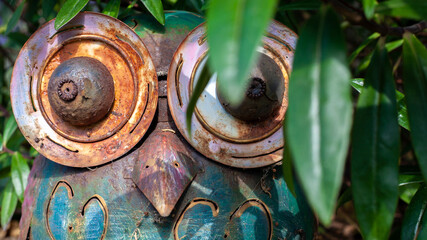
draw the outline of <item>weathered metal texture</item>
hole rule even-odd
[[[36,181],[38,190],[30,187],[26,190],[26,202],[23,207],[23,215],[28,217],[28,225],[21,222],[22,240],[27,236],[31,239],[180,239],[217,239],[227,237],[227,239],[311,239],[315,228],[314,217],[302,197],[295,199],[288,190],[281,174],[281,166],[245,170],[232,168],[209,160],[194,151],[190,152],[192,158],[203,164],[201,170],[191,182],[169,217],[161,217],[151,203],[132,181],[132,170],[138,158],[138,150],[112,163],[89,169],[67,167],[48,160],[41,156],[36,160],[29,181]],[[300,190],[296,193],[301,196]]]
[[[107,115],[113,104],[114,100],[114,83],[113,78],[106,67],[99,61],[93,58],[83,57],[74,57],[60,64],[52,74],[48,84],[48,94],[49,102],[56,114],[65,121],[77,126],[86,126],[97,122]]]
[[[258,50],[264,58],[268,59],[276,65],[282,76],[278,79],[271,73],[259,71],[261,65],[252,73],[252,77],[258,77],[277,86],[273,90],[280,103],[280,108],[261,121],[252,122],[239,119],[229,114],[218,99],[216,88],[216,74],[212,75],[208,84],[198,101],[192,121],[192,137],[191,139],[186,128],[186,111],[193,88],[197,82],[206,63],[208,47],[204,24],[198,27],[190,33],[177,50],[171,64],[168,75],[168,101],[172,116],[179,130],[191,145],[204,155],[209,158],[230,166],[245,168],[255,168],[269,165],[282,160],[283,137],[282,123],[287,106],[288,84],[288,75],[290,71],[297,37],[291,30],[277,22],[273,21],[267,30],[268,34],[263,40],[264,46]]]
[[[204,20],[201,16],[191,13],[183,11],[165,11],[165,25],[163,26],[154,20],[151,16],[142,14],[131,16],[124,20],[141,38],[150,53],[159,77],[160,76],[167,76],[169,68],[173,55],[179,45],[188,33],[204,21]]]
[[[171,129],[167,124],[159,123],[155,131],[151,134],[139,150],[138,158],[135,164],[132,177],[135,183],[153,205],[162,217],[169,216],[184,191],[196,175],[199,170],[198,163],[192,159],[189,152],[186,147],[177,136],[175,130]]]
[[[26,43],[18,56],[13,72],[11,84],[11,97],[12,105],[20,130],[34,148],[49,159],[68,166],[81,167],[95,166],[116,159],[127,152],[138,143],[149,127],[156,110],[158,91],[156,72],[148,51],[136,33],[131,30],[128,26],[116,19],[98,13],[81,13],[60,30],[55,30],[53,20],[41,27]],[[51,76],[55,69],[62,63],[76,57],[87,57],[95,59],[102,63],[108,70],[114,80],[114,102],[108,114],[99,121],[87,126],[76,126],[62,119],[53,109],[49,100],[48,87]]]
[[[230,167],[208,159],[205,153],[196,148],[192,148],[180,133],[169,111],[164,81],[160,81],[158,112],[146,135],[139,144],[125,155],[110,162],[93,168],[79,168],[69,167],[53,162],[42,156],[37,157],[33,165],[25,194],[20,225],[21,233],[20,239],[175,239],[312,239],[315,228],[315,219],[297,186],[297,199],[290,193],[283,179],[280,164],[254,169],[242,169]],[[146,128],[133,131],[119,137],[134,138],[136,134],[139,139],[148,127],[156,106],[149,105],[157,101],[157,82],[153,92],[147,100],[147,109],[141,121]],[[147,55],[146,49],[138,45],[131,48],[139,50],[142,57]],[[71,155],[62,153],[62,157],[58,163],[69,161]],[[87,15],[83,15],[90,27],[94,22]],[[40,128],[45,128],[49,124],[38,121]],[[185,19],[187,14],[180,12],[178,17]],[[93,151],[104,152],[110,149],[99,148]],[[166,18],[166,26],[171,21],[176,18]],[[149,59],[144,58],[144,64],[152,64]],[[128,90],[121,89],[123,95],[130,94]],[[155,54],[161,54],[158,50],[149,48]],[[29,119],[26,115],[16,115],[20,118]],[[270,38],[284,39],[284,35]],[[194,15],[188,13],[188,18],[193,19]],[[88,147],[97,143],[86,143]],[[122,36],[114,41],[121,42]],[[177,107],[178,102],[169,107]],[[160,36],[157,41],[164,42]],[[28,114],[22,110],[19,114]],[[241,145],[255,146],[247,143]],[[58,149],[50,147],[53,151]]]

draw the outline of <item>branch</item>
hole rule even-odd
[[[341,14],[343,16],[351,23],[355,25],[359,25],[364,27],[371,31],[380,33],[381,35],[385,35],[402,36],[405,32],[409,32],[415,34],[422,32],[427,28],[427,21],[422,21],[416,24],[410,26],[402,27],[392,27],[385,25],[381,25],[373,21],[369,20],[365,17],[363,12],[350,7],[339,0],[323,0],[326,2],[330,3],[334,10]]]

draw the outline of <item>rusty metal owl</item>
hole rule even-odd
[[[239,106],[231,106],[216,87],[216,74],[203,75],[209,55],[203,18],[188,12],[172,11],[166,13],[166,26],[157,25],[148,15],[141,14],[129,17],[124,22],[98,13],[81,13],[57,32],[52,21],[42,26],[26,43],[20,53],[14,67],[11,85],[11,99],[18,126],[28,141],[41,155],[35,160],[26,191],[21,222],[21,239],[176,239],[311,239],[315,228],[315,219],[299,190],[294,198],[284,182],[280,165],[284,143],[281,124],[287,107],[288,79],[297,36],[291,30],[277,22],[272,21],[263,40],[263,46],[258,49],[260,57],[250,76],[250,83],[243,101]],[[185,124],[185,114],[192,92],[198,81],[207,77],[209,81],[196,106],[190,134]]]

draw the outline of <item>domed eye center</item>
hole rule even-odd
[[[55,113],[65,121],[73,125],[80,126],[86,126],[97,122],[106,116],[113,104],[114,100],[114,83],[113,78],[107,68],[99,61],[93,58],[85,57],[74,57],[60,64],[53,73],[49,81],[48,90],[49,101]]]
[[[236,105],[232,105],[222,94],[219,87],[217,87],[217,96],[223,107],[229,114],[241,120],[249,122],[257,122],[266,120],[277,112],[280,108],[285,90],[283,73],[282,73],[280,68],[275,61],[265,54],[261,54],[258,62],[251,74],[247,88],[242,102]]]

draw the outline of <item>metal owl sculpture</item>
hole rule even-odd
[[[13,109],[19,128],[30,144],[41,154],[34,162],[29,178],[22,210],[20,239],[51,240],[73,239],[311,239],[317,223],[299,190],[296,199],[288,189],[283,179],[280,163],[282,158],[283,143],[282,123],[287,105],[288,78],[297,36],[290,30],[274,20],[270,25],[259,49],[260,57],[250,76],[250,83],[244,101],[238,106],[231,106],[216,88],[216,74],[210,75],[208,84],[198,101],[192,121],[191,137],[185,123],[185,114],[194,85],[205,76],[203,72],[209,55],[203,18],[188,12],[174,11],[166,13],[166,26],[157,25],[148,15],[131,16],[125,22],[97,13],[81,13],[57,32],[52,21],[44,25],[25,44],[16,61],[11,82],[11,97]]]

